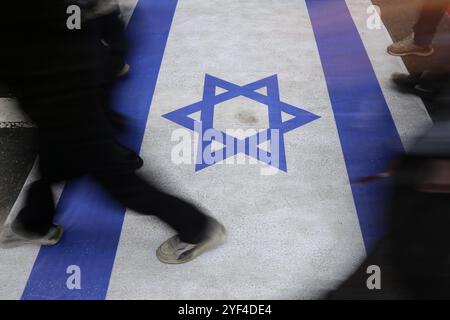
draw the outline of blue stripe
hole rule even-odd
[[[41,247],[21,299],[104,299],[106,296],[123,223],[125,209],[112,201],[87,177],[67,184],[59,202],[57,210],[57,222],[65,227],[66,232],[61,242],[55,247]],[[131,40],[137,44],[128,60],[132,68],[131,77],[121,85],[115,98],[119,110],[135,120],[135,126],[128,132],[120,137],[121,141],[137,151],[140,149],[151,103],[172,20],[178,0],[140,0],[135,10],[127,31]],[[78,265],[81,270],[81,290],[69,290],[66,285],[67,277],[66,270],[69,265]]]
[[[307,5],[319,51],[343,152],[350,182],[354,179],[372,175],[386,170],[386,166],[398,152],[403,152],[401,141],[366,51],[350,13],[344,0],[306,0]],[[366,249],[370,251],[383,232],[387,185],[385,181],[379,181],[371,183],[351,185],[355,204]]]

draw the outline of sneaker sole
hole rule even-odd
[[[183,264],[191,261],[207,251],[212,250],[216,248],[225,243],[227,235],[226,230],[223,225],[220,225],[220,234],[217,235],[212,239],[192,249],[191,254],[187,258],[179,260],[171,259],[166,259],[160,252],[160,248],[158,248],[156,255],[159,261],[166,264]]]
[[[417,52],[399,53],[395,53],[391,51],[388,48],[388,54],[392,55],[393,56],[402,56],[400,57],[412,55],[424,57],[431,56],[434,52],[434,48],[433,48],[428,52]]]

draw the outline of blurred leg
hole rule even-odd
[[[51,191],[50,184],[44,180],[38,180],[31,185],[27,195],[25,207],[19,212],[16,222],[18,222],[20,227],[29,232],[41,235],[45,235],[53,224],[53,220],[55,211],[53,195]]]
[[[450,4],[450,0],[425,0],[424,4],[420,13],[418,21],[414,27],[415,38],[414,39],[416,44],[422,46],[429,46],[436,32],[437,27]]]
[[[122,173],[96,174],[95,176],[98,182],[118,201],[124,206],[144,215],[154,215],[166,223],[171,227],[178,232],[181,240],[188,243],[198,243],[204,239],[208,221],[208,217],[193,205],[172,195],[165,193],[138,176],[133,172],[126,172]]]

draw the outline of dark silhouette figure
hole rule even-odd
[[[143,214],[157,216],[179,233],[164,243],[157,251],[158,258],[165,263],[182,263],[192,260],[204,251],[223,242],[225,235],[224,227],[214,219],[207,216],[191,204],[161,191],[156,186],[134,173],[142,164],[142,160],[133,152],[116,141],[114,128],[110,120],[111,93],[123,66],[126,53],[126,40],[117,17],[118,12],[109,1],[71,1],[51,0],[26,2],[10,0],[0,3],[0,33],[3,45],[0,51],[0,82],[5,83],[20,103],[20,108],[37,124],[39,139],[39,167],[42,179],[32,184],[25,205],[7,232],[3,232],[1,241],[4,246],[32,242],[45,245],[56,244],[62,235],[62,227],[52,224],[55,210],[50,188],[53,183],[78,177],[82,175],[90,175],[121,204]],[[80,30],[70,30],[67,26],[67,7],[72,4],[78,5],[82,11],[82,24]]]

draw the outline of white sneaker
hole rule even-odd
[[[206,239],[198,244],[192,244],[181,241],[178,235],[174,236],[163,243],[158,249],[156,253],[157,256],[160,261],[167,264],[180,264],[188,262],[194,259],[206,251],[216,248],[225,242],[226,236],[226,231],[223,225],[216,220],[212,219],[208,228]]]
[[[63,234],[63,229],[61,226],[55,225],[51,227],[47,234],[43,236],[27,232],[23,230],[20,230],[16,227],[12,227],[12,225],[5,225],[0,234],[0,248],[11,248],[29,244],[41,245],[48,246],[57,244],[60,240]]]

